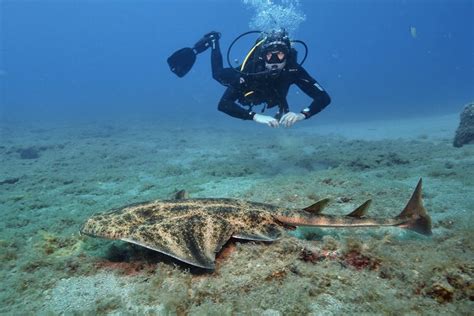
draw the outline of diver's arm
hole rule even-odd
[[[238,98],[239,95],[237,90],[231,87],[227,88],[218,105],[218,110],[223,112],[233,117],[238,118],[245,120],[251,120],[255,117],[255,112],[247,110],[240,106],[235,102]]]
[[[331,101],[330,97],[326,91],[318,84],[316,80],[309,75],[301,66],[298,70],[298,74],[296,79],[294,83],[306,94],[313,99],[312,103],[306,108],[301,111],[302,114],[305,115],[306,119],[318,113],[324,109]]]

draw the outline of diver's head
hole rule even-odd
[[[286,31],[284,30],[276,30],[278,31],[273,31],[268,34],[265,41],[262,45],[262,59],[264,60],[266,69],[272,71],[281,71],[286,65],[287,61],[291,48],[290,40]]]

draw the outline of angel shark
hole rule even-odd
[[[401,213],[393,218],[367,218],[366,213],[371,201],[367,201],[346,216],[326,215],[321,212],[330,200],[324,199],[304,209],[289,209],[267,204],[227,198],[186,198],[171,200],[158,200],[130,205],[93,216],[87,220],[82,228],[81,233],[92,236],[120,240],[139,245],[170,256],[187,263],[198,267],[211,270],[215,269],[215,256],[230,238],[270,242],[279,239],[287,229],[293,229],[299,226],[330,227],[367,227],[394,226],[411,230],[424,235],[431,235],[431,220],[422,203],[422,180],[420,179],[410,199]]]

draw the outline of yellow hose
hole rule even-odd
[[[264,38],[253,46],[252,48],[246,56],[242,64],[240,71],[243,71],[247,62],[251,55],[259,45],[263,43],[266,39],[267,38]]]

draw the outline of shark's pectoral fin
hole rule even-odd
[[[231,237],[232,233],[231,225],[223,219],[200,215],[194,215],[184,218],[161,222],[158,224],[143,226],[124,238],[121,239],[165,254],[192,265],[211,270],[215,268],[214,262],[216,254]]]

